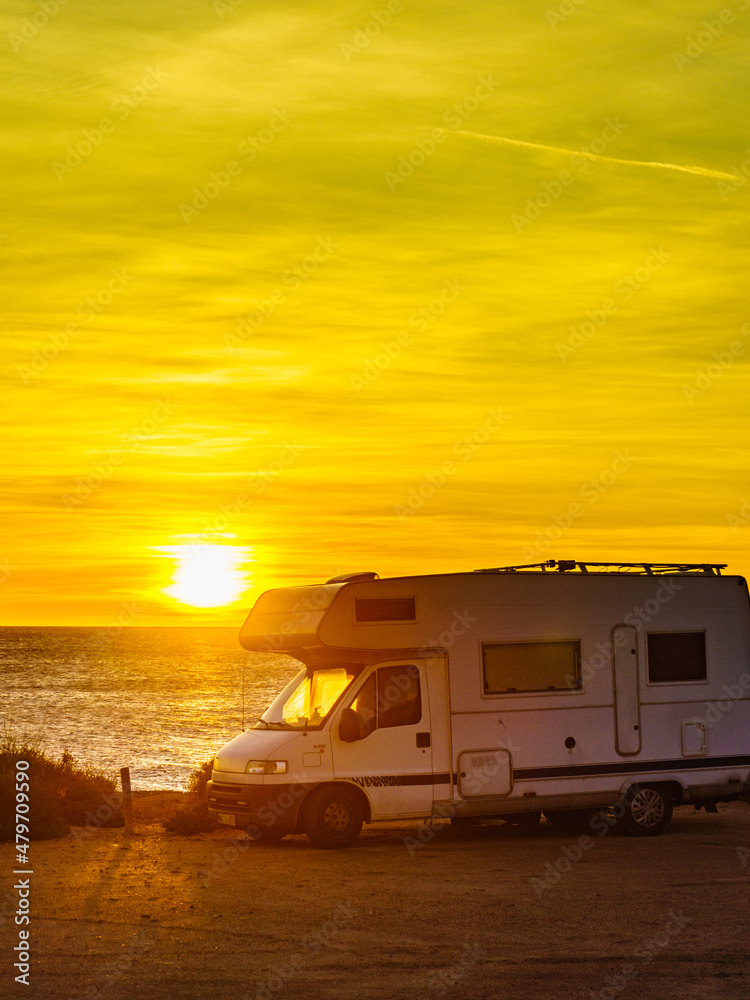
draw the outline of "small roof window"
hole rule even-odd
[[[416,621],[415,597],[393,597],[391,598],[355,598],[355,621],[363,623],[409,621]]]

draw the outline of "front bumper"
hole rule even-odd
[[[244,830],[253,839],[260,839],[264,832],[285,833],[296,832],[301,804],[311,790],[317,787],[317,783],[293,783],[249,784],[230,782],[214,778],[207,783],[208,806],[209,815],[218,822]]]

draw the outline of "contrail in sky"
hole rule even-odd
[[[456,133],[492,143],[507,144],[562,154],[582,156],[590,160],[599,160],[631,166],[663,169],[687,173],[702,176],[733,181],[737,179],[734,175],[719,171],[695,166],[687,166],[665,163],[627,160],[604,155],[585,152],[507,138],[498,136],[486,135],[458,129]]]

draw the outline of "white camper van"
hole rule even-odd
[[[669,823],[673,806],[691,804],[716,812],[716,802],[734,800],[750,790],[750,606],[745,579],[721,575],[722,565],[608,564],[550,560],[546,563],[451,574],[379,579],[376,573],[350,574],[319,585],[271,590],[260,597],[239,632],[246,649],[285,652],[301,661],[301,670],[255,724],[218,751],[208,789],[210,813],[220,822],[245,829],[256,839],[304,831],[315,846],[348,847],[366,822],[450,816],[453,821],[561,819],[612,806],[631,834],[656,835]]]

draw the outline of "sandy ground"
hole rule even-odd
[[[750,998],[750,905],[750,804],[721,805],[718,816],[681,808],[662,837],[638,840],[610,834],[582,841],[545,823],[529,832],[502,825],[464,830],[406,824],[368,827],[355,847],[335,853],[312,849],[304,837],[291,837],[275,845],[233,844],[229,830],[189,837],[166,834],[156,826],[141,826],[132,837],[117,829],[32,844],[30,988],[14,982],[11,956],[19,928],[15,927],[14,853],[10,845],[0,845],[2,879],[0,995],[76,1000],[136,998],[264,1000],[269,997],[322,998],[489,998],[563,1000],[619,997],[688,1000]]]

